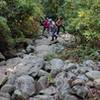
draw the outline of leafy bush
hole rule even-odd
[[[99,50],[95,48],[91,48],[87,45],[88,46],[81,45],[79,46],[76,47],[78,48],[69,48],[65,50],[61,53],[59,57],[63,59],[69,59],[79,62],[85,59],[99,60],[100,60],[100,53],[99,55],[100,51]]]
[[[84,41],[92,41],[96,39],[94,38],[99,38],[100,40],[100,0],[75,0],[77,1],[73,0],[65,0],[65,2],[62,7],[59,11],[65,12],[63,14],[65,18],[65,22],[67,26],[66,30],[71,33],[75,33],[73,34],[80,36],[82,40],[82,41],[86,42]]]
[[[9,26],[12,34],[14,34],[18,35],[19,38],[23,33],[26,33],[23,35],[31,34],[33,35],[39,32],[39,26],[37,21],[39,18],[39,17],[43,15],[43,9],[42,5],[32,0],[1,0],[0,3],[1,7],[0,5],[0,15],[5,17],[7,19],[8,23]],[[37,20],[35,19],[34,21],[34,18],[37,18]],[[30,19],[31,16],[31,21]]]
[[[43,58],[47,61],[50,61],[51,60],[55,57],[57,56],[54,54],[49,54],[47,55]]]
[[[1,37],[6,41],[7,41],[9,45],[13,44],[14,42],[13,38],[11,37],[10,30],[9,26],[7,25],[7,21],[4,17],[0,17],[0,37]]]

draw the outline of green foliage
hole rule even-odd
[[[16,38],[23,37],[31,36],[33,37],[37,36],[41,29],[38,21],[40,20],[40,17],[46,15],[53,18],[54,19],[58,16],[62,16],[64,17],[64,21],[66,26],[66,30],[70,33],[80,36],[82,41],[83,42],[87,43],[88,42],[93,43],[90,41],[94,41],[96,39],[100,39],[100,0],[0,0],[0,16],[3,18],[0,18],[0,34],[7,34],[6,38],[7,37],[9,38],[11,37],[12,39],[12,36]],[[9,32],[9,36],[8,34]]]
[[[98,54],[99,52],[99,50],[95,48],[91,48],[87,45],[88,46],[83,45],[79,45],[81,46],[77,46],[76,48],[71,48],[67,49],[60,54],[60,57],[64,59],[71,59],[75,61],[79,61],[79,62],[83,60],[84,59],[89,59],[96,60],[100,60],[100,55]]]
[[[40,0],[44,7],[45,7],[44,11],[46,15],[54,19],[56,19],[56,18],[58,14],[58,10],[64,2],[64,0]]]
[[[4,17],[0,17],[0,34],[2,34],[6,35],[10,33],[10,29],[8,25],[7,26],[7,21]]]
[[[50,75],[49,73],[48,78],[49,83],[53,83],[53,79],[51,73]]]
[[[8,43],[9,44],[13,44],[14,42],[14,41],[11,36],[10,31],[10,29],[8,25],[7,26],[7,22],[6,18],[2,17],[0,17],[0,36],[5,39]]]
[[[38,2],[36,1],[38,0],[0,0],[0,35],[1,33],[4,39],[5,37],[5,41],[7,41],[9,45],[10,44],[14,45],[16,43],[16,39],[18,38],[31,37],[36,37],[38,34],[40,27],[38,21],[41,15],[42,17],[43,13],[43,6]]]
[[[49,54],[47,55],[43,58],[47,61],[50,61],[51,60],[55,57],[57,56],[54,54]]]
[[[96,38],[100,38],[100,0],[65,0],[65,2],[61,9],[59,11],[65,12],[63,14],[65,18],[65,22],[67,26],[67,28],[66,28],[68,32],[73,33],[76,35],[79,35],[80,36],[82,40],[88,41],[92,41]]]
[[[5,17],[8,21],[8,24],[10,28],[12,34],[13,33],[17,33],[18,37],[19,36],[21,35],[19,34],[26,33],[23,35],[28,34],[30,35],[30,33],[34,35],[34,34],[38,33],[39,29],[39,26],[37,22],[37,19],[39,19],[39,17],[43,15],[43,8],[41,4],[37,3],[32,0],[1,0],[0,3],[1,7],[0,5],[0,15]],[[34,21],[34,18],[38,18],[36,19]],[[30,19],[31,16],[31,21]],[[37,27],[34,27],[35,26]]]

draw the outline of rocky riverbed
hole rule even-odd
[[[75,38],[68,34],[65,36],[59,37],[59,43],[54,44],[50,45],[50,38],[41,37],[32,42],[27,46],[26,50],[22,50],[21,52],[17,53],[17,57],[15,58],[9,59],[5,62],[5,58],[1,53],[0,55],[2,55],[0,59],[2,59],[2,62],[0,62],[0,100],[100,100],[100,61],[96,62],[93,61],[89,59],[90,60],[85,60],[81,63],[76,63],[70,60],[62,60],[61,58],[57,58],[56,56],[50,60],[45,59],[48,55],[52,54],[56,55],[56,52],[64,50],[65,47],[74,46],[75,44]]]

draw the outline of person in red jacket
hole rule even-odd
[[[47,17],[43,22],[43,33],[44,35],[45,30],[49,31],[49,19]]]

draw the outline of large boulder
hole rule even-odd
[[[33,95],[35,92],[36,91],[35,86],[35,82],[33,78],[27,75],[23,75],[19,77],[18,77],[15,84],[16,85],[16,89],[21,91],[23,95],[23,96],[27,97]]]
[[[87,60],[83,62],[83,66],[86,67],[91,67],[93,70],[95,68],[96,64],[94,61],[90,60]]]
[[[35,52],[34,51],[34,46],[30,45],[28,45],[26,49],[27,53]]]
[[[53,96],[45,95],[39,95],[35,96],[33,100],[54,100]],[[31,98],[31,100],[32,100],[32,99]]]
[[[5,84],[8,78],[8,76],[4,74],[1,73],[0,76],[0,87]]]
[[[64,63],[61,59],[55,58],[50,61],[51,67],[51,75],[54,76],[61,71],[62,71],[64,64]]]
[[[70,64],[65,64],[63,69],[66,71],[68,71],[75,70],[79,67],[78,64],[72,63],[68,63]]]
[[[18,76],[22,75],[23,74],[30,74],[34,73],[34,70],[36,72],[44,66],[44,62],[43,58],[41,58],[34,56],[30,55],[25,56],[22,60],[22,63],[20,63],[17,65],[16,66],[14,70],[14,73]]]
[[[67,93],[63,99],[64,100],[80,100],[78,98],[73,95],[68,94]]]
[[[26,100],[28,99],[24,97],[21,91],[17,90],[15,90],[12,96],[11,100]]]
[[[50,43],[49,37],[47,40],[47,38],[43,38],[41,39],[36,39],[35,41],[36,45],[39,45],[37,46],[42,45],[49,45]]]
[[[95,79],[94,82],[95,87],[96,85],[96,88],[100,90],[100,79]]]
[[[43,89],[46,89],[49,85],[49,81],[47,76],[42,76],[42,78],[41,76],[37,82],[36,86],[37,92],[38,92]]]
[[[22,59],[18,57],[10,59],[8,59],[6,63],[7,66],[13,67],[22,62]]]
[[[87,72],[86,75],[89,79],[94,79],[92,80],[99,79],[100,79],[100,71],[89,71],[91,72]]]
[[[75,46],[76,42],[76,40],[75,36],[68,33],[66,34],[61,35],[61,38],[59,40],[62,44],[68,47]]]
[[[37,67],[42,68],[44,66],[44,62],[43,58],[42,58],[35,56],[34,56],[30,54],[31,55],[27,55],[22,59],[24,60],[22,60],[25,65],[29,64],[34,67]]]
[[[15,83],[16,78],[17,78],[16,74],[10,73],[8,77],[7,84],[9,84],[14,85]]]
[[[47,88],[40,91],[39,93],[47,95],[53,95],[57,93],[57,91],[55,87],[51,86]]]
[[[54,76],[63,69],[64,63],[61,59],[55,58],[50,61],[51,69],[51,74]]]
[[[39,45],[41,46],[36,46],[35,51],[38,55],[39,56],[43,57],[47,55],[52,53],[53,50],[51,49],[53,48],[47,45]]]
[[[14,92],[15,88],[16,87],[10,84],[6,84],[1,88],[1,92],[12,94]]]
[[[0,100],[11,100],[10,97],[11,96],[7,93],[0,92]]]
[[[75,87],[74,85],[71,92],[70,90],[70,93],[75,95],[83,99],[84,100],[88,99],[89,95],[89,91],[87,87],[79,85],[75,85]]]

